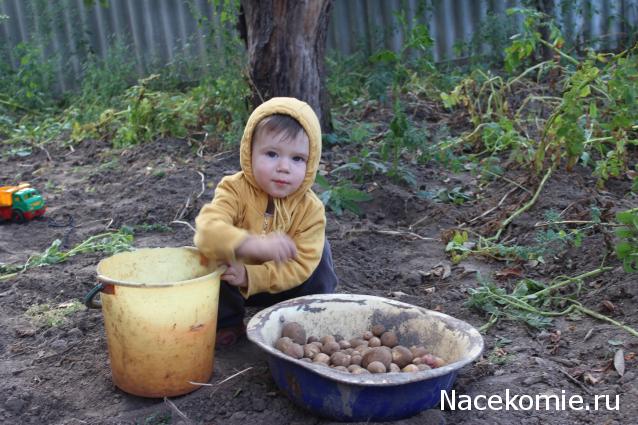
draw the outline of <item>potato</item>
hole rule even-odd
[[[288,337],[296,343],[303,346],[306,342],[306,333],[303,327],[299,323],[295,322],[288,322],[283,325],[282,332],[282,337]]]
[[[310,358],[311,359],[317,354],[321,352],[321,348],[314,344],[307,344],[303,346],[304,352],[304,357]]]
[[[445,361],[441,358],[432,354],[425,354],[422,358],[422,364],[426,364],[432,368],[437,368],[445,365]]]
[[[319,353],[315,355],[313,359],[313,363],[322,363],[326,365],[328,365],[330,361],[330,356],[324,353]]]
[[[374,336],[371,331],[365,331],[363,334],[363,338],[364,340],[368,340]]]
[[[324,345],[329,342],[336,342],[335,337],[331,335],[327,335],[321,338],[320,337],[320,342]]]
[[[307,357],[304,357],[300,359],[300,361],[309,362],[307,363],[312,363],[312,360],[311,359]]]
[[[381,362],[379,361],[372,361],[367,367],[368,371],[372,373],[385,373],[387,369],[385,365]]]
[[[415,372],[419,371],[419,369],[416,365],[412,364],[407,364],[402,370],[402,372]]]
[[[282,337],[277,340],[275,344],[275,348],[283,352],[286,346],[294,342],[288,337]]]
[[[422,364],[417,365],[417,368],[421,371],[426,370],[430,370],[431,368],[427,365],[422,363]]]
[[[360,354],[352,354],[351,357],[350,363],[356,365],[361,365],[362,357]]]
[[[359,368],[352,371],[350,372],[354,375],[365,374],[370,374],[370,373],[367,369],[360,367]]]
[[[369,339],[368,342],[369,347],[377,347],[381,346],[381,341],[380,339],[376,337],[373,337]]]
[[[361,365],[367,368],[370,363],[377,361],[381,362],[387,370],[389,368],[392,360],[392,356],[391,351],[388,347],[375,347],[368,350],[362,357]]]
[[[346,349],[351,348],[351,344],[347,340],[343,339],[338,342],[340,346],[341,349]]]
[[[345,348],[347,349],[343,350],[346,354],[351,355],[354,351],[354,349],[352,348]]]
[[[309,336],[307,339],[307,344],[308,344],[319,341],[319,339],[315,336]]]
[[[292,343],[287,344],[282,351],[286,354],[296,359],[301,359],[304,355],[304,351],[302,346],[296,343],[292,342]]]
[[[340,347],[338,343],[333,341],[334,342],[329,342],[324,344],[321,350],[324,353],[330,356],[331,355],[336,352],[340,350]]]
[[[340,351],[336,351],[338,352],[333,353],[330,358],[330,362],[335,366],[342,366],[346,367],[350,365],[351,360],[351,356],[344,353]]]
[[[348,373],[349,372],[347,368],[343,366],[335,366],[334,368],[335,370],[339,370],[339,371]]]
[[[371,349],[369,348],[366,343],[365,345],[361,345],[356,347],[355,350],[356,351],[363,355],[368,351]]]
[[[424,355],[428,353],[424,346],[412,346],[411,345],[410,350],[412,353],[414,358],[418,357],[422,357]]]
[[[374,325],[371,330],[374,336],[379,337],[385,332],[385,327],[381,324],[376,324],[378,325]]]
[[[394,332],[390,331],[386,331],[381,335],[380,340],[382,345],[392,348],[398,345],[398,340],[397,336]]]
[[[400,372],[401,370],[401,368],[396,364],[391,362],[389,372]]]
[[[368,342],[361,338],[353,338],[349,340],[351,347],[356,347],[367,343]]]
[[[412,362],[413,358],[412,352],[407,348],[403,346],[399,345],[392,349],[392,361],[397,364],[400,369]]]
[[[352,373],[356,370],[358,369],[362,369],[359,365],[353,364],[351,364],[351,365],[347,367],[347,370]]]

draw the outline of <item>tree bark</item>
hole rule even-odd
[[[282,96],[295,97],[308,103],[314,110],[319,118],[323,132],[332,132],[328,95],[325,89],[325,70],[324,63],[327,31],[332,0],[240,0],[245,21],[245,38],[249,59],[250,74],[253,93],[252,104],[256,106],[273,97]]]
[[[537,10],[551,17],[553,16],[554,5],[554,0],[535,0],[535,5]],[[552,59],[555,53],[552,49],[546,46],[542,46],[542,60],[546,61]],[[544,24],[539,30],[542,39],[550,43],[553,41],[550,38],[550,33],[549,28]]]

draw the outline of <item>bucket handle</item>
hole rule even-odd
[[[87,293],[83,300],[84,305],[88,308],[97,309],[101,309],[101,302],[94,301],[94,297],[106,287],[103,283],[99,283]]]

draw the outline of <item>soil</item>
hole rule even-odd
[[[101,310],[79,309],[52,326],[26,313],[32,305],[57,305],[82,298],[95,284],[95,266],[105,253],[87,253],[55,265],[34,268],[0,283],[0,408],[0,424],[38,424],[329,424],[328,420],[316,417],[291,402],[275,385],[262,352],[247,340],[217,352],[211,385],[169,400],[140,398],[123,392],[112,384]],[[508,180],[498,178],[486,185],[470,173],[452,173],[436,163],[412,167],[420,187],[412,189],[381,177],[362,185],[374,198],[362,205],[363,215],[328,213],[327,235],[331,243],[340,285],[337,292],[377,295],[440,311],[481,327],[489,317],[466,306],[469,290],[479,285],[478,274],[509,290],[520,276],[547,282],[558,275],[578,275],[604,263],[614,269],[584,282],[579,300],[587,307],[633,327],[638,327],[635,275],[627,274],[613,254],[607,254],[610,238],[599,232],[588,232],[581,246],[563,250],[538,263],[511,264],[486,258],[470,257],[453,265],[444,250],[447,231],[495,207],[512,187],[512,180],[533,191],[540,180],[514,167],[506,173]],[[219,178],[238,171],[238,151],[217,152],[213,146],[192,147],[182,140],[161,140],[125,150],[112,151],[106,142],[87,142],[73,148],[52,147],[21,158],[4,155],[0,160],[2,179],[10,182],[27,181],[42,191],[50,207],[44,217],[24,224],[0,223],[0,263],[24,263],[31,255],[45,251],[57,238],[67,250],[95,234],[127,225],[135,231],[135,247],[191,246],[193,234],[189,227],[174,220],[192,223],[200,208],[210,200]],[[461,370],[454,386],[457,394],[474,395],[538,394],[579,395],[591,403],[595,394],[609,394],[612,408],[617,394],[621,405],[614,411],[430,410],[396,423],[407,424],[633,424],[638,414],[637,362],[638,340],[615,325],[585,316],[557,317],[548,329],[538,330],[520,322],[501,320],[485,334],[485,352],[479,360]],[[604,222],[613,219],[613,212],[636,205],[636,198],[627,195],[630,181],[611,181],[604,190],[597,190],[590,172],[578,169],[570,173],[556,170],[534,207],[516,219],[503,237],[516,244],[531,243],[547,210],[564,211],[564,220],[587,220],[590,206],[600,208]],[[526,192],[518,189],[495,211],[473,222],[471,228],[486,234],[527,198]],[[462,204],[438,203],[416,193],[459,186],[477,195]],[[626,372],[622,378],[612,364],[617,349],[624,349]],[[336,146],[325,158],[339,158]]]

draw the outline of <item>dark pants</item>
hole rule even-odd
[[[261,293],[253,295],[246,299],[241,295],[238,289],[224,281],[221,281],[217,328],[231,327],[242,323],[245,313],[245,306],[258,306],[267,307],[285,300],[301,296],[314,294],[333,293],[337,285],[338,280],[334,271],[333,262],[329,243],[326,238],[320,263],[308,279],[300,285],[289,290],[274,294],[268,293]]]

